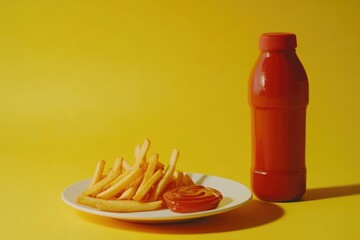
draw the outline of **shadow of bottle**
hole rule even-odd
[[[303,201],[309,201],[325,199],[353,195],[360,194],[360,184],[355,184],[353,185],[340,186],[330,187],[321,188],[309,189],[307,190],[302,200]]]
[[[270,223],[279,219],[284,215],[284,211],[279,205],[272,203],[253,199],[244,206],[238,208],[229,212],[225,213],[215,216],[203,219],[201,221],[204,226],[204,232],[224,232],[252,228],[264,225]],[[212,230],[208,229],[211,228]]]

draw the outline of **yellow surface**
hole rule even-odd
[[[0,239],[202,239],[359,239],[360,195],[360,149],[358,139],[360,135],[360,74],[360,4],[357,0],[321,1],[205,1],[138,1],[3,1],[0,5],[0,188],[1,192]],[[199,172],[233,179],[249,186],[250,151],[250,115],[247,100],[248,77],[258,54],[258,34],[269,31],[290,31],[298,35],[298,53],[308,73],[310,85],[310,102],[307,121],[307,147],[308,191],[303,201],[294,203],[266,203],[255,199],[245,206],[231,212],[193,222],[169,225],[153,225],[131,224],[78,212],[61,202],[61,193],[66,186],[90,176],[97,160],[102,159],[112,162],[119,155],[131,159],[135,145],[147,137],[152,141],[151,151],[160,152],[160,159],[166,162],[174,146],[182,151],[178,167],[188,172]]]

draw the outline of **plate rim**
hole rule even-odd
[[[79,188],[79,185],[84,185],[89,182],[91,178],[84,179],[76,182],[66,187],[63,191],[61,196],[63,201],[68,205],[73,208],[82,212],[85,212],[90,214],[104,217],[108,217],[124,221],[131,222],[149,223],[174,222],[189,220],[206,217],[219,214],[230,211],[239,207],[245,204],[251,200],[253,196],[253,194],[250,189],[241,183],[228,178],[198,173],[187,173],[191,176],[199,179],[194,183],[198,183],[202,178],[206,179],[207,178],[214,180],[214,179],[224,181],[233,184],[246,193],[242,200],[238,201],[226,207],[226,205],[215,209],[205,211],[190,213],[176,213],[172,212],[168,209],[163,209],[152,211],[139,212],[131,213],[122,213],[102,211],[100,210],[83,205],[77,203],[68,198],[69,192],[74,191],[75,188]],[[165,211],[171,214],[171,216],[146,216],[146,213],[154,212]],[[75,192],[77,192],[77,196],[82,192],[79,190]],[[138,216],[143,213],[145,216]],[[229,197],[224,195],[224,199]],[[221,189],[218,190],[222,191]]]

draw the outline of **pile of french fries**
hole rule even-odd
[[[147,154],[151,144],[149,140],[145,139],[142,145],[135,146],[135,161],[132,166],[122,157],[116,159],[112,168],[110,168],[107,174],[104,174],[105,160],[98,161],[91,181],[87,189],[78,197],[77,202],[81,204],[96,208],[103,211],[118,212],[131,212],[155,210],[163,207],[163,194],[167,191],[177,187],[184,186],[194,185],[194,183],[189,175],[176,169],[176,164],[179,157],[179,153],[178,149],[174,149],[170,157],[168,166],[165,168],[164,164],[159,161],[159,154],[153,152],[147,160]]]

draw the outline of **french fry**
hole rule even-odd
[[[157,166],[159,155],[155,153],[151,155],[149,159],[149,163],[145,172],[144,177],[140,186],[140,187],[146,183],[151,177],[154,173]]]
[[[118,174],[118,176],[114,179],[108,183],[104,186],[103,185],[103,190],[107,189],[121,174],[122,170],[122,164],[124,160],[122,157],[120,157],[116,159],[114,163],[113,169],[109,169],[109,174],[113,171],[117,172]]]
[[[135,181],[131,183],[129,187],[124,191],[118,199],[123,200],[131,200],[134,195],[135,195],[138,188],[142,181],[143,177],[144,176],[139,176]]]
[[[135,147],[134,151],[134,155],[136,159],[138,154],[139,154],[141,147],[138,143]]]
[[[77,202],[81,204],[89,206],[103,211],[116,212],[128,212],[149,211],[159,209],[162,205],[162,200],[150,202],[139,202],[131,200],[107,200],[91,197],[81,195],[81,196],[78,197]]]
[[[170,158],[169,164],[162,179],[160,181],[156,187],[154,191],[154,194],[151,199],[154,200],[159,199],[159,198],[163,193],[169,183],[171,182],[173,174],[175,170],[176,164],[179,156],[179,152],[178,149],[174,149]]]
[[[155,170],[156,171],[159,169],[164,170],[164,166],[165,168],[164,164],[159,161],[158,160]]]
[[[88,196],[95,196],[101,192],[103,192],[102,191],[106,185],[112,181],[120,175],[120,169],[112,169],[107,176],[95,184],[88,188],[83,192],[83,195]]]
[[[103,160],[99,160],[97,163],[92,179],[89,185],[89,187],[93,186],[94,185],[101,180],[105,164],[105,161]]]
[[[145,139],[140,149],[138,155],[137,153],[136,160],[134,166],[140,166],[144,161],[146,157],[146,154],[149,148],[151,143],[150,142],[148,139]]]
[[[183,185],[183,177],[184,175],[182,171],[177,170],[174,172],[174,176],[175,186],[178,187],[179,187]]]
[[[195,184],[191,178],[187,173],[184,173],[183,180],[183,185],[188,186],[194,185]]]
[[[124,160],[122,157],[119,157],[118,159],[117,157],[114,163],[113,169],[119,169],[120,173],[122,170],[122,164]]]
[[[137,201],[141,201],[146,195],[154,184],[163,176],[162,171],[159,169],[156,173],[151,176],[143,185],[139,187],[136,193],[133,198],[133,200]]]
[[[124,159],[122,162],[122,168],[125,172],[126,171],[130,170],[132,166]]]
[[[105,190],[109,189],[111,187],[116,184],[132,172],[131,169],[127,171],[126,171],[119,175],[105,186],[104,189]]]
[[[128,171],[130,173],[126,175],[126,176],[122,178],[116,183],[109,188],[102,192],[101,192],[95,196],[98,198],[105,199],[109,199],[115,196],[121,192],[126,189],[126,187],[130,184],[143,173],[141,168],[138,166],[135,167],[135,168]],[[120,177],[124,175],[123,173]]]

